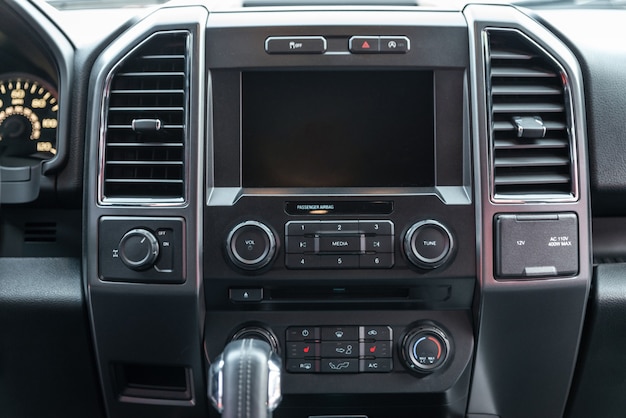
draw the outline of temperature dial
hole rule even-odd
[[[153,266],[157,259],[159,254],[159,244],[157,239],[152,232],[145,229],[138,228],[130,231],[125,234],[120,241],[119,246],[119,257],[126,266],[134,270],[145,270]]]
[[[402,346],[402,357],[407,367],[414,371],[422,373],[429,373],[441,367],[447,361],[450,351],[450,347],[448,339],[445,333],[437,327],[431,326],[424,326],[410,331],[405,337]]]

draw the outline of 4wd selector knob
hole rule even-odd
[[[159,254],[159,244],[157,239],[152,232],[142,228],[138,228],[129,231],[121,239],[119,245],[119,256],[122,262],[128,267],[134,270],[145,270],[153,266],[157,259]]]
[[[452,253],[454,246],[454,242],[453,237],[449,230],[441,223],[433,220],[424,220],[413,225],[407,232],[404,239],[404,250],[407,257],[412,263],[419,267],[426,269],[433,269],[442,266],[449,258]]]
[[[265,225],[256,221],[245,221],[234,227],[227,237],[227,253],[231,261],[238,267],[247,270],[258,270],[268,265],[273,259],[276,252],[276,240],[273,232]]]

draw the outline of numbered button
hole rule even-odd
[[[358,255],[325,255],[319,257],[319,268],[359,268],[359,260]]]
[[[286,267],[292,269],[309,269],[320,268],[319,261],[319,256],[315,255],[288,254],[287,254],[286,257]]]
[[[394,233],[393,223],[390,221],[359,221],[359,230],[365,234],[386,235],[393,235]]]
[[[314,234],[317,230],[319,226],[320,222],[318,221],[303,221],[301,222],[298,221],[294,222],[288,222],[286,225],[286,235],[297,236],[302,236],[306,234]]]
[[[346,221],[330,222],[322,221],[319,225],[319,231],[323,233],[339,233],[343,234],[348,233],[358,233],[359,224],[358,221]]]
[[[364,254],[360,256],[360,268],[389,268],[393,267],[394,263],[394,257],[393,253],[379,253],[377,254]]]

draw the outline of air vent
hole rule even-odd
[[[526,36],[515,30],[494,30],[487,31],[488,43],[488,93],[490,98],[491,132],[491,159],[493,170],[493,196],[495,200],[530,200],[534,201],[571,199],[575,192],[573,178],[573,139],[570,135],[569,100],[567,96],[567,77],[555,60]]]
[[[24,243],[54,243],[57,239],[57,226],[56,222],[26,222],[24,225]]]
[[[156,33],[120,61],[110,80],[108,107],[105,112],[106,118],[103,194],[103,201],[118,199],[144,201],[183,201],[185,193],[185,142],[186,134],[188,79],[187,47],[189,32],[177,32]]]

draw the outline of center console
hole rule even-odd
[[[289,17],[286,11],[283,16],[252,15],[264,24],[228,26],[227,16],[212,15],[207,32],[207,65],[210,71],[211,123],[203,235],[207,358],[215,358],[230,340],[250,337],[266,340],[283,359],[283,404],[274,415],[287,417],[346,414],[401,417],[408,410],[433,416],[463,413],[467,397],[473,347],[472,302],[476,283],[476,217],[472,185],[468,114],[468,36],[460,15],[419,14],[410,24],[387,26],[374,22],[372,14],[338,14],[343,22],[292,26],[272,21]],[[376,396],[393,394],[399,406],[376,405]],[[305,411],[297,406],[304,398],[310,407]]]

